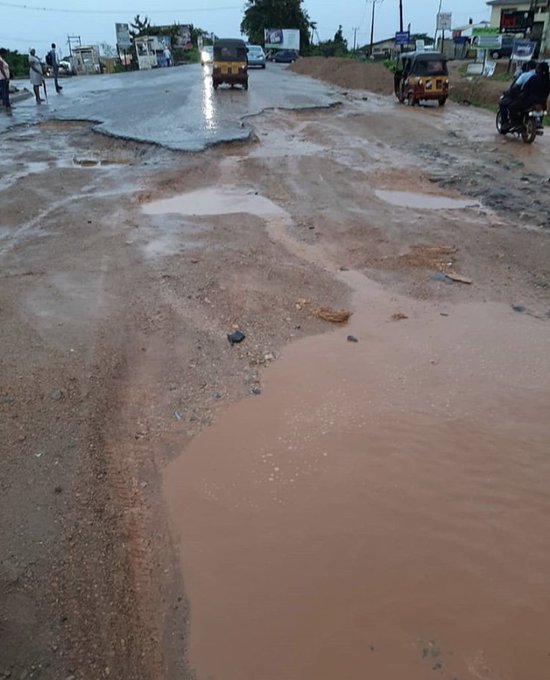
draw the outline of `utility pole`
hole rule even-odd
[[[373,6],[372,9],[371,27],[370,46],[370,51],[369,56],[372,58],[374,38],[375,15],[376,4],[384,1],[382,0],[370,0]]]
[[[358,29],[359,31],[359,27],[353,27],[353,48],[352,52],[355,53],[356,51],[356,47],[357,41],[356,42],[357,33]]]
[[[399,20],[400,32],[403,33],[403,27],[404,29],[403,22],[403,5],[402,0],[399,0]],[[403,52],[403,44],[401,44],[400,47],[400,52]]]

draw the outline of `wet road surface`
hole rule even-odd
[[[296,75],[279,65],[269,64],[265,70],[250,69],[249,90],[221,88],[216,92],[212,89],[210,68],[196,65],[129,73],[64,79],[62,95],[55,94],[52,81],[47,81],[49,98],[46,103],[38,106],[32,98],[17,103],[11,116],[0,114],[0,132],[16,124],[33,123],[53,119],[98,121],[98,130],[124,138],[155,143],[176,150],[198,151],[217,143],[248,138],[252,129],[242,119],[270,108],[305,108],[330,106],[335,100],[328,85],[315,80]],[[28,86],[24,80],[20,86]]]

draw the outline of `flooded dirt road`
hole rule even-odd
[[[443,317],[437,308],[390,297],[372,285],[360,281],[355,300],[356,314],[349,328],[295,343],[266,374],[263,397],[247,399],[229,410],[212,428],[201,434],[166,472],[167,493],[180,543],[183,574],[191,604],[191,659],[199,678],[327,679],[371,677],[425,679],[433,671],[444,678],[547,678],[550,671],[546,618],[550,602],[548,534],[548,426],[544,418],[549,406],[550,382],[545,366],[550,343],[546,328],[534,319],[526,323],[514,311],[498,305],[462,304]],[[410,318],[391,321],[405,308]],[[349,331],[360,341],[346,342]]]
[[[550,284],[548,227],[550,170],[546,136],[530,148],[496,136],[490,114],[452,105],[446,110],[405,108],[382,96],[340,93],[338,108],[318,111],[268,111],[251,119],[251,140],[191,155],[103,136],[84,123],[50,122],[3,133],[0,314],[2,438],[0,602],[0,670],[6,677],[143,680],[303,680],[364,677],[461,680],[544,680],[550,673],[545,617],[549,603],[548,449]],[[239,328],[247,337],[231,346],[226,335]],[[348,310],[353,315],[345,325],[329,322]]]

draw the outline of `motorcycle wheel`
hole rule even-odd
[[[527,144],[532,144],[535,140],[537,135],[537,131],[535,122],[533,118],[527,118],[524,128],[521,134],[522,141]]]
[[[502,117],[500,110],[497,112],[496,119],[496,128],[499,133],[503,135],[507,133],[506,132],[503,128]]]

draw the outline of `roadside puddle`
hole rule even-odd
[[[263,217],[283,217],[288,214],[281,208],[265,197],[252,190],[247,191],[231,186],[222,186],[202,189],[166,199],[159,200],[143,205],[143,212],[150,215],[177,214],[189,216],[214,216],[219,215],[245,213]]]
[[[376,190],[375,193],[377,197],[387,203],[398,207],[409,208],[415,210],[453,210],[469,208],[480,208],[481,204],[477,201],[469,199],[460,199],[437,195],[402,191],[384,190]]]
[[[503,305],[471,303],[451,307],[396,297],[353,271],[337,275],[355,290],[354,316],[346,327],[291,344],[263,375],[263,393],[231,406],[215,425],[201,433],[165,471],[164,487],[192,614],[188,652],[198,680],[331,680],[341,679],[425,680],[428,676],[465,680],[546,680],[550,675],[550,648],[547,635],[550,600],[550,496],[546,485],[550,472],[548,412],[550,408],[549,336],[546,323],[520,315]],[[213,193],[204,192],[193,205],[208,205]],[[259,209],[258,198],[241,196]]]

